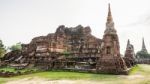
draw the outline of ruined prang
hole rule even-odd
[[[116,29],[114,28],[114,24],[113,19],[111,14],[110,3],[108,9],[108,14],[107,18],[106,27],[103,37],[101,47],[99,61],[98,59],[96,70],[97,68],[97,72],[104,73],[122,74],[126,74],[127,72],[127,68],[125,63],[121,56],[120,51],[119,40]]]
[[[91,28],[87,26],[88,27],[84,27],[80,25],[79,25],[76,27],[72,28],[68,28],[63,25],[62,25],[57,28],[55,33],[48,34],[47,36],[42,36],[33,38],[31,42],[28,44],[23,44],[22,47],[23,58],[22,58],[24,63],[28,63],[30,67],[37,67],[43,69],[72,69],[70,68],[77,69],[82,69],[86,67],[89,68],[91,68],[96,65],[96,60],[99,54],[99,50],[101,42],[101,39],[99,39],[91,35]],[[91,64],[88,63],[90,62]]]
[[[145,45],[144,38],[142,40],[142,49],[141,50],[137,52],[136,57],[136,59],[137,63],[142,64],[150,64],[150,55],[147,50]]]
[[[135,65],[136,63],[136,59],[134,49],[134,47],[131,43],[130,45],[130,40],[128,39],[127,45],[124,57],[123,57],[125,61],[127,67],[129,68]]]

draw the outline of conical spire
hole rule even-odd
[[[108,13],[106,25],[106,29],[104,33],[107,34],[116,34],[116,31],[114,27],[114,24],[111,12],[110,4],[108,4]]]
[[[129,45],[130,44],[130,40],[128,39],[127,45]]]
[[[145,47],[144,37],[142,40],[142,51],[147,52],[146,45]]]
[[[111,12],[110,2],[108,5],[108,11],[107,22],[112,22],[113,20]]]
[[[130,47],[130,40],[128,38],[126,50],[127,49]]]

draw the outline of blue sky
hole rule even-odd
[[[121,53],[124,54],[127,42],[127,39],[130,39],[135,48],[135,52],[141,49],[142,39],[143,36],[145,39],[145,43],[147,47],[148,51],[150,51],[150,37],[149,39],[150,33],[150,4],[149,6],[150,0],[0,0],[0,37],[3,41],[6,46],[9,46],[18,42],[26,43],[30,43],[31,39],[37,36],[46,35],[49,33],[53,33],[59,25],[64,25],[68,27],[74,27],[80,24],[84,26],[90,26],[92,30],[92,34],[99,38],[102,38],[104,33],[106,20],[108,10],[108,3],[112,4],[111,5],[112,13],[115,24],[115,27],[119,36],[120,42]]]

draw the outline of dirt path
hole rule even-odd
[[[33,79],[29,78],[25,78],[20,80],[14,81],[10,81],[4,84],[105,84],[105,82],[91,81],[89,81],[85,80],[87,81],[83,80],[49,80],[37,78],[31,78]]]
[[[136,75],[128,75],[130,76],[123,75],[119,77],[121,80],[109,81],[98,81],[94,80],[96,81],[88,80],[52,80],[44,79],[36,77],[32,78],[26,78],[18,80],[12,81],[10,81],[4,84],[118,84],[122,83],[127,84],[131,83],[132,84],[136,84],[146,79],[143,75],[138,75],[140,74]]]
[[[142,79],[146,78],[142,75],[130,75],[132,76],[127,76],[127,79],[132,80],[138,79]]]

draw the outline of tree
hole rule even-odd
[[[0,58],[3,57],[6,52],[6,50],[4,45],[1,39],[0,41]]]
[[[150,54],[147,53],[142,51],[138,51],[136,55],[137,56],[140,58],[150,58]]]
[[[20,41],[19,43],[17,43],[13,45],[9,48],[10,51],[21,50],[22,48]]]

